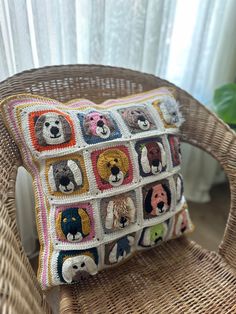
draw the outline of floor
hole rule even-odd
[[[221,184],[213,187],[211,191],[211,201],[203,204],[199,203],[188,202],[191,217],[193,222],[195,226],[195,230],[190,236],[191,239],[198,243],[205,248],[213,251],[217,251],[218,246],[222,239],[229,211],[230,201],[230,193],[228,184]]]
[[[198,203],[188,202],[191,217],[193,222],[195,226],[195,230],[189,237],[203,247],[210,250],[217,251],[218,246],[220,243],[223,236],[224,230],[228,216],[230,200],[230,195],[229,188],[228,184],[222,184],[216,186],[212,188],[211,193],[211,202],[202,204]],[[54,288],[47,294],[47,298],[49,302],[53,309],[53,313],[58,313],[59,297],[58,288]],[[36,272],[37,266],[37,258],[34,258],[31,262],[33,267]]]

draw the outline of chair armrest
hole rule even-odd
[[[0,313],[40,313],[49,313],[51,312],[46,302],[34,272],[24,251],[17,228],[16,220],[15,197],[15,186],[17,170],[21,163],[19,154],[17,148],[4,126],[0,118],[0,232],[0,281]]]
[[[213,113],[184,91],[178,88],[176,90],[177,98],[182,106],[181,110],[185,119],[185,121],[181,129],[181,140],[200,148],[212,155],[220,164],[225,172],[229,180],[231,193],[231,202],[229,214],[223,238],[219,248],[220,255],[236,270],[236,136],[235,132],[231,129]]]

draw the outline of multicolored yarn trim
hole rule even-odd
[[[1,101],[1,113],[7,126],[20,150],[24,166],[32,175],[35,194],[37,225],[41,248],[38,275],[39,281],[43,289],[60,284],[79,282],[103,269],[123,262],[137,251],[152,247],[170,239],[192,230],[192,225],[183,193],[183,179],[179,173],[181,160],[180,149],[178,138],[178,128],[183,120],[179,107],[172,94],[172,90],[164,87],[147,92],[120,99],[109,100],[99,105],[85,99],[73,100],[66,104],[59,103],[58,101],[28,94],[22,94],[9,97]]]

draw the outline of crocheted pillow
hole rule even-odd
[[[28,94],[21,94],[7,98],[1,102],[1,113],[6,125],[19,147],[24,165],[32,175],[36,202],[37,226],[41,248],[40,252],[38,277],[43,289],[56,285],[83,281],[88,275],[95,275],[98,271],[112,266],[124,261],[136,251],[152,247],[170,239],[175,238],[192,229],[187,207],[183,194],[183,180],[179,173],[181,159],[179,142],[177,134],[182,118],[178,105],[169,89],[162,88],[125,98],[107,101],[98,105],[88,100],[80,99],[63,104],[55,100]]]

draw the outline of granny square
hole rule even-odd
[[[21,94],[5,98],[0,105],[0,114],[19,148],[24,166],[32,176],[35,196],[35,207],[40,248],[38,279],[43,289],[62,284],[83,283],[88,276],[95,275],[101,270],[123,263],[139,250],[145,250],[187,233],[193,229],[186,202],[183,193],[183,179],[180,173],[181,157],[180,145],[178,135],[179,127],[183,121],[179,105],[173,95],[173,90],[164,87],[143,93],[119,99],[108,100],[101,104],[97,104],[85,99],[76,99],[62,105],[59,101],[29,94]]]

